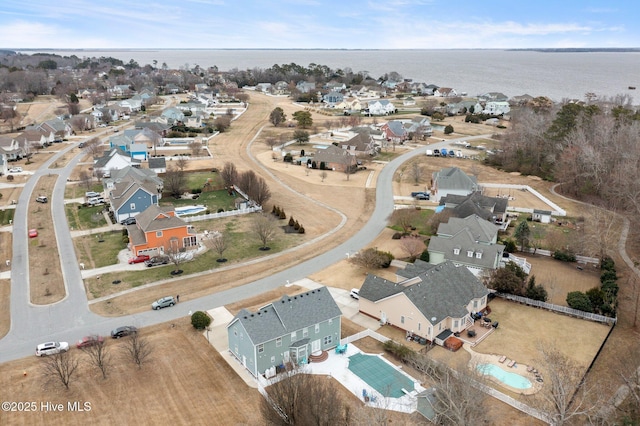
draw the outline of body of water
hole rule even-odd
[[[310,63],[326,65],[334,69],[351,68],[354,72],[367,71],[373,79],[393,71],[413,80],[455,89],[458,93],[465,92],[472,96],[488,92],[501,92],[510,97],[518,95],[547,96],[556,101],[564,99],[584,99],[586,93],[591,92],[601,97],[611,97],[622,94],[634,96],[635,92],[628,87],[640,87],[640,52],[554,52],[487,50],[215,50],[196,49],[124,50],[43,50],[39,52],[68,56],[89,57],[111,56],[127,62],[133,59],[141,65],[157,63],[158,68],[165,62],[171,69],[198,66],[205,68],[216,65],[221,72],[236,69],[268,68],[276,64],[296,63],[307,67]],[[36,53],[23,51],[27,54]]]

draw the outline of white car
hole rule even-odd
[[[36,352],[35,351],[36,356],[42,356],[51,355],[59,353],[69,351],[69,344],[66,342],[48,342],[37,345]]]
[[[22,167],[13,167],[8,170],[8,173],[21,173],[23,171]]]
[[[101,195],[100,193],[92,191],[90,191],[85,193],[85,196],[87,199],[96,197],[100,197]]]
[[[351,297],[357,300],[359,300],[359,290],[355,288],[353,288],[352,290],[351,288],[350,295]]]

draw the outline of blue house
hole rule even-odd
[[[329,105],[334,105],[340,103],[344,101],[344,96],[341,92],[331,91],[323,96],[323,102],[324,102]]]
[[[109,196],[111,207],[115,215],[116,220],[119,222],[129,217],[133,217],[142,212],[152,205],[158,205],[160,190],[154,182],[150,180],[141,181],[131,177],[131,178],[123,180],[115,184]]]
[[[334,348],[339,344],[341,328],[341,317],[342,313],[326,287],[322,287],[292,296],[284,296],[280,299],[265,306],[254,312],[242,309],[227,326],[229,348],[232,354],[256,377],[271,368],[283,365],[287,363],[302,364],[307,363],[310,355],[320,354],[324,351]]]

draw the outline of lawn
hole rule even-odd
[[[94,183],[89,190],[84,185],[67,185],[65,189],[65,199],[84,198],[86,192],[91,191],[101,193],[104,189],[101,183]]]
[[[13,220],[14,215],[16,210],[12,209],[3,209],[5,210],[0,210],[0,224],[3,225],[9,225]]]
[[[415,216],[411,223],[416,229],[414,231],[421,235],[431,235],[431,231],[430,227],[428,223],[430,218],[435,214],[435,211],[431,209],[415,209]],[[402,226],[397,225],[392,225],[388,227],[398,232],[403,232]],[[391,219],[391,223],[394,221]]]
[[[126,238],[121,231],[107,232],[78,237],[73,239],[79,263],[84,263],[88,269],[98,268],[110,265],[116,264],[118,260],[117,257],[118,252],[126,248],[126,244],[123,239]]]
[[[70,229],[73,230],[80,230],[91,229],[106,226],[107,223],[102,212],[105,207],[104,206],[84,207],[76,203],[73,203],[65,205],[66,214]]]
[[[214,191],[204,192],[200,194],[197,200],[187,199],[173,199],[175,198],[165,196],[160,201],[160,206],[171,206],[178,207],[190,205],[199,205],[197,204],[205,205],[208,209],[210,213],[215,213],[222,209],[223,211],[235,210],[235,200],[236,196],[231,195],[230,196],[226,190]]]

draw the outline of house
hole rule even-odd
[[[117,223],[127,218],[136,216],[147,209],[151,205],[157,205],[161,196],[161,191],[152,180],[146,179],[141,181],[129,174],[129,178],[116,183],[109,194],[109,201]]]
[[[54,142],[60,142],[69,137],[73,132],[71,126],[62,119],[57,118],[55,119],[47,120],[39,125],[38,128],[46,133],[54,133]]]
[[[478,100],[482,102],[486,102],[493,101],[501,102],[508,101],[508,97],[502,93],[498,92],[487,92],[489,93],[485,93],[478,96]]]
[[[164,209],[152,203],[146,210],[136,216],[136,224],[127,226],[129,238],[129,246],[134,256],[144,254],[152,256],[168,253],[176,253],[186,250],[197,249],[197,240],[195,231],[192,226],[175,215],[173,208],[168,209]]]
[[[275,95],[288,95],[290,92],[289,88],[289,84],[285,81],[277,81],[273,86],[271,92]]]
[[[272,84],[270,83],[257,83],[255,87],[256,92],[257,91],[260,91],[264,93],[267,93],[271,91]]]
[[[314,158],[318,168],[323,169],[322,163],[324,165],[324,169],[326,169],[344,172],[349,168],[353,171],[357,166],[357,159],[354,152],[330,144],[327,148],[318,150],[315,155]]]
[[[454,97],[458,96],[457,92],[452,88],[441,87],[434,90],[433,95],[437,97]]]
[[[140,161],[134,159],[120,148],[116,147],[110,149],[108,152],[104,153],[102,157],[96,159],[95,158],[93,168],[97,175],[110,175],[115,170],[123,169],[130,166],[139,167],[140,165]]]
[[[15,137],[15,139],[19,145],[25,149],[29,150],[39,148],[43,148],[50,145],[54,142],[55,137],[53,132],[49,131],[45,131],[40,129],[31,128],[24,131],[22,133]]]
[[[467,196],[452,194],[440,198],[440,205],[444,206],[448,209],[452,209],[452,217],[464,218],[472,215],[476,215],[488,221],[495,223],[502,223],[506,221],[506,217],[508,205],[508,198],[504,197],[492,197],[484,196],[480,191],[476,191]]]
[[[483,107],[478,101],[474,100],[467,100],[455,103],[451,103],[446,106],[447,112],[448,114],[452,114],[454,115],[470,113],[471,114],[475,113],[477,114],[483,111]]]
[[[550,223],[551,221],[552,213],[551,211],[535,209],[534,208],[532,216],[532,220],[535,221],[542,223]]]
[[[483,111],[484,114],[497,115],[502,115],[510,113],[510,106],[508,102],[504,101],[490,101],[485,103],[485,107]]]
[[[498,268],[502,259],[505,247],[497,242],[498,226],[475,215],[464,218],[457,218],[451,217],[448,222],[439,224],[437,234],[430,239],[427,249],[429,253],[429,263],[436,265],[450,260],[457,266],[466,266],[474,275],[479,275],[484,271],[492,271]]]
[[[370,133],[366,131],[359,132],[355,132],[354,136],[345,142],[339,143],[340,147],[351,152],[355,154],[360,154],[375,155],[377,151],[376,144]]]
[[[429,118],[424,116],[414,117],[410,122],[405,122],[404,127],[407,134],[410,138],[418,135],[423,138],[432,136],[433,130]]]
[[[367,107],[364,111],[369,115],[388,115],[397,112],[396,107],[388,100],[383,99],[381,100],[377,100],[368,102]]]
[[[296,85],[296,89],[301,93],[308,93],[312,92],[316,90],[316,83],[314,82],[309,82],[300,80]]]
[[[5,160],[9,162],[14,161],[21,159],[29,153],[29,146],[25,147],[20,145],[20,143],[15,139],[10,137],[0,136],[0,153],[4,156]],[[3,173],[6,174],[6,169]]]
[[[441,198],[451,194],[466,196],[478,190],[479,188],[476,177],[466,175],[463,171],[456,167],[449,168],[445,168],[433,173],[432,182],[432,191],[436,201],[440,201]]]
[[[332,91],[322,96],[324,97],[322,99],[327,105],[332,107],[344,101],[344,96],[341,92]]]
[[[403,106],[415,106],[416,104],[416,102],[414,98],[410,96],[403,99]]]
[[[120,182],[129,180],[133,178],[139,181],[149,180],[152,181],[159,190],[160,195],[164,184],[162,179],[158,177],[154,171],[150,169],[144,169],[133,166],[128,166],[121,169],[116,169],[110,170],[110,175],[102,180],[104,189],[107,194],[114,189],[116,184]]]
[[[379,320],[383,324],[388,324],[429,341],[442,345],[447,338],[472,326],[474,322],[472,314],[485,309],[489,292],[479,279],[466,268],[456,266],[452,261],[434,265],[417,259],[414,264],[410,264],[403,270],[398,271],[400,280],[396,283],[373,275],[367,276],[359,292],[359,312]]]
[[[163,157],[150,157],[148,160],[148,168],[158,174],[165,173],[166,173],[166,159]]]
[[[165,119],[167,124],[172,125],[176,124],[184,120],[184,113],[175,107],[171,107],[166,109],[161,113],[161,117]]]
[[[381,126],[381,129],[388,141],[392,141],[395,143],[401,143],[408,139],[408,134],[404,126],[404,123],[398,120],[393,120],[388,122]]]
[[[325,286],[292,296],[285,296],[253,312],[245,309],[240,310],[227,327],[229,350],[253,376],[267,374],[267,370],[290,363],[299,364],[307,363],[311,354],[318,354],[336,347],[340,343],[341,323],[341,311]]]

